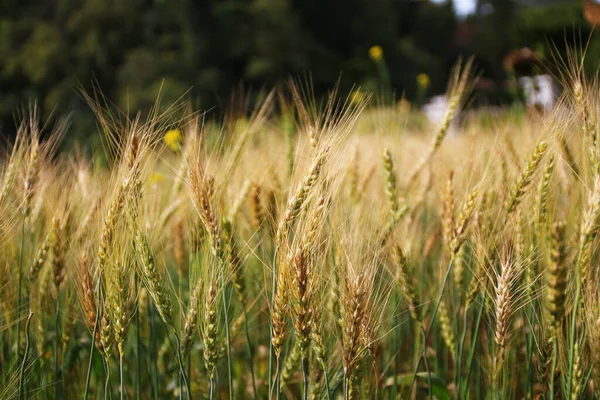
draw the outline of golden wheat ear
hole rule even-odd
[[[156,263],[148,236],[140,231],[135,234],[135,252],[139,269],[143,284],[157,309],[161,318],[166,325],[174,328],[174,311],[172,306],[170,289],[165,281],[164,274]]]
[[[567,295],[568,281],[567,283],[568,271],[566,262],[565,233],[566,225],[564,221],[556,222],[552,225],[551,233],[550,262],[546,274],[546,293],[545,297],[547,310],[549,315],[549,322],[551,330],[550,339],[555,338],[566,311]]]
[[[521,201],[536,172],[541,161],[550,143],[544,140],[538,143],[538,144],[529,157],[525,167],[521,172],[518,179],[514,184],[506,203],[506,213],[507,217],[513,213]]]
[[[431,160],[435,154],[440,148],[454,118],[464,104],[473,89],[476,79],[472,74],[473,63],[474,59],[470,58],[463,64],[462,60],[459,60],[454,68],[449,82],[446,96],[448,100],[448,107],[440,125],[433,139],[433,142],[427,151],[409,174],[406,186],[410,187],[414,182],[423,169]]]

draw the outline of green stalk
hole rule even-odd
[[[105,400],[108,398],[112,399],[112,393],[110,389],[110,367],[109,360],[105,358],[106,379],[105,382],[105,389],[104,396]]]
[[[25,213],[23,216],[21,228],[20,248],[19,253],[19,267],[18,288],[18,292],[17,307],[15,313],[15,320],[17,323],[17,358],[19,353],[20,343],[20,318],[22,295],[23,259],[24,247],[25,226],[26,218]]]
[[[472,366],[472,363],[475,351],[479,329],[482,316],[483,312],[484,304],[482,300],[477,317],[474,331],[473,332],[471,342],[472,340],[471,346],[467,360],[467,365],[465,385],[464,394],[463,398],[465,398],[468,392],[469,383]],[[481,294],[480,297],[484,297]]]
[[[463,318],[463,327],[460,341],[458,354],[456,360],[457,366],[455,370],[455,386],[456,384],[455,399],[457,400],[459,399],[461,382],[462,380],[462,367],[463,351],[466,338],[466,334],[468,322],[468,313],[469,307],[465,307]]]
[[[140,372],[141,363],[140,356],[140,334],[139,313],[139,306],[135,314],[136,336],[136,400],[140,400],[141,379]],[[138,290],[138,277],[137,272],[134,276],[134,284],[135,290]]]
[[[187,363],[188,367],[187,374],[188,379],[190,382],[194,382],[193,381],[191,373],[192,372],[191,365],[191,354],[192,353],[188,352],[187,357]],[[190,395],[191,397],[191,392]],[[190,384],[191,386],[191,383]]]
[[[326,368],[323,368],[324,377],[326,388],[327,400],[330,400],[330,390],[329,381],[327,373]]]
[[[21,365],[20,371],[19,386],[19,400],[25,400],[24,394],[25,396],[24,389],[24,383],[25,379],[24,377],[25,367],[29,351],[30,342],[29,333],[29,326],[31,318],[33,314],[31,310],[27,319],[25,328],[26,332],[26,345],[23,359]]]
[[[228,380],[229,396],[230,400],[233,400],[233,394],[232,371],[230,340],[229,322],[228,315],[228,306],[227,295],[225,291],[226,287],[225,282],[224,271],[221,271],[221,278],[222,294],[224,314],[224,320],[226,335],[227,362],[228,368]]]
[[[571,325],[570,330],[569,347],[568,360],[569,358],[568,373],[567,378],[568,376],[566,398],[570,399],[572,396],[572,388],[574,369],[574,358],[575,354],[574,350],[576,338],[577,318],[577,313],[580,301],[581,293],[581,285],[580,281],[581,277],[581,259],[582,253],[580,250],[578,257],[576,267],[576,277],[575,281],[576,285],[576,292],[573,305]]]
[[[242,308],[244,316],[245,333],[246,337],[247,348],[249,367],[251,375],[254,399],[256,399],[257,393],[253,363],[252,345],[249,333],[248,322],[248,318],[245,304],[242,301]]]
[[[180,372],[178,375],[178,385],[180,389],[179,390],[179,400],[182,400],[183,393],[182,392],[182,375]]]
[[[271,400],[272,398],[272,391],[274,387],[275,383],[271,384],[272,374],[273,354],[274,356],[273,347],[273,329],[269,329],[269,351],[268,372],[269,376],[268,381],[269,392],[268,399]],[[271,305],[273,308],[274,300],[277,288],[277,277],[276,260],[278,249],[276,246],[273,254],[272,283]],[[277,362],[278,365],[278,359]]]
[[[423,355],[424,363],[426,370],[428,378],[428,391],[429,399],[433,399],[432,395],[431,380],[431,374],[428,363],[426,351],[426,345],[424,345],[423,350]],[[426,333],[423,327],[423,325],[421,325],[421,331],[423,336],[424,344],[426,343],[427,339]]]
[[[264,260],[268,257],[266,256],[265,243],[262,241],[269,235],[262,235],[263,224],[258,229],[256,234],[257,240],[257,244],[260,249],[260,259],[257,254],[256,258],[260,261]],[[260,342],[260,338],[264,336],[263,323],[262,325],[260,320],[261,316],[259,315],[258,325],[259,325],[257,334]],[[270,377],[271,369],[271,365],[269,364],[267,372]],[[255,384],[253,375],[253,387]],[[257,392],[255,389],[255,397]],[[271,384],[268,381],[267,384]],[[270,358],[269,361],[270,363]]]
[[[309,384],[309,376],[308,378],[309,373],[308,368],[309,370],[309,363],[308,356],[307,358],[306,356],[302,358],[302,363],[303,385],[303,400],[308,400]]]
[[[399,369],[399,357],[398,359],[399,349],[400,334],[399,327],[399,320],[397,311],[399,307],[398,291],[396,289],[394,292],[394,351],[393,355],[394,359],[394,370],[393,374],[394,376],[393,385],[391,393],[392,399],[396,399],[397,397],[398,377]]]
[[[42,369],[41,363],[37,362],[35,367],[36,369],[36,376],[37,380],[36,381],[37,387],[41,387],[45,386],[45,383],[43,382]],[[46,391],[44,391],[40,394],[43,394],[43,398],[46,399],[47,395]],[[0,376],[3,376],[1,366],[0,368]],[[36,358],[39,356],[37,352],[33,354],[35,354]]]
[[[153,351],[149,352],[150,360],[149,360],[152,365],[152,373],[154,400],[158,400],[158,369],[156,361],[157,359],[157,354],[156,350],[157,346],[156,337],[155,312],[151,302],[148,302],[148,307],[150,323],[152,350]]]
[[[276,357],[276,366],[274,380],[273,386],[270,388],[269,392],[269,398],[272,398],[272,394],[271,392],[272,390],[276,390],[276,399],[279,399],[280,393],[279,375],[280,363],[280,357]]]
[[[420,329],[420,325],[419,321],[413,321],[415,322],[414,326],[413,326],[408,329],[411,330],[410,328],[414,328],[414,331],[411,332],[414,338],[413,351],[414,351],[413,360],[413,364],[415,364],[416,365],[419,361],[422,353],[420,340],[421,341]],[[410,387],[410,392],[412,392],[414,388]]]
[[[60,373],[58,364],[60,337],[60,316],[59,312],[60,308],[60,294],[57,287],[56,311],[55,312],[55,337],[54,360],[54,395],[55,399],[59,398],[60,389],[59,378]]]
[[[423,338],[423,343],[422,354],[426,354],[427,341],[432,329],[433,323],[435,320],[438,311],[442,300],[453,265],[454,257],[452,257],[449,262],[443,281],[441,289],[440,294],[436,303],[431,319],[432,322],[424,333]],[[416,381],[417,374],[423,357],[419,357],[417,364],[413,373],[412,381],[410,387],[412,388]],[[429,380],[428,385],[431,386],[430,374],[428,377]],[[428,360],[423,360],[426,362]]]
[[[191,399],[191,388],[185,373],[185,369],[183,363],[183,359],[181,351],[181,345],[179,337],[174,327],[170,325],[166,325],[172,332],[176,342],[177,353],[177,357],[179,366],[179,399],[182,400],[183,388],[181,384],[181,379],[183,379],[188,395],[188,400]]]
[[[348,377],[345,372],[344,375],[343,383],[344,399],[347,400],[348,400],[349,396],[348,389]]]
[[[528,392],[533,399],[533,388],[532,384],[533,378],[533,371],[531,367],[532,363],[532,345],[533,343],[531,334],[528,334],[524,323],[522,329],[523,329],[525,337],[526,351],[527,378],[527,394]],[[530,321],[531,319],[526,317],[527,316],[524,310],[523,321]],[[534,331],[531,328],[530,332]]]
[[[557,363],[557,357],[558,345],[557,340],[558,339],[554,338],[553,343],[552,366],[551,370],[550,383],[550,400],[554,400],[555,398],[555,392],[554,394],[555,384],[554,379],[556,371]]]
[[[119,363],[120,383],[120,399],[123,400],[124,400],[124,393],[125,391],[124,386],[123,367],[123,356],[122,352],[120,352],[119,359]]]
[[[279,400],[280,398],[281,389],[280,380],[279,366],[277,368],[277,374],[275,378],[276,394],[276,400]],[[279,360],[278,363],[279,364]]]
[[[215,389],[218,388],[220,388],[220,382],[218,368],[216,368],[215,371]],[[218,390],[216,392],[218,400],[221,400],[221,392],[222,391]]]
[[[98,327],[100,310],[100,289],[101,285],[102,275],[100,274],[98,281],[96,290],[97,294],[96,305],[96,314],[94,326],[92,335],[91,339],[90,350],[90,356],[89,360],[85,387],[84,400],[88,399],[89,386],[91,375],[93,359],[94,354],[95,340]]]

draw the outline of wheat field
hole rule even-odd
[[[451,122],[469,100],[476,76],[469,61],[458,65],[449,80],[449,108],[438,127],[402,107],[378,106],[365,95],[342,98],[335,94],[319,103],[299,84],[266,95],[250,115],[233,115],[216,124],[180,103],[131,118],[114,110],[99,96],[86,97],[103,133],[108,167],[97,165],[79,151],[57,152],[57,147],[69,128],[65,121],[45,127],[34,109],[24,117],[3,162],[0,177],[0,398],[81,399],[249,399],[513,399],[581,399],[600,396],[600,306],[598,236],[600,225],[600,84],[582,74],[576,56],[564,71],[562,96],[552,113],[527,115],[472,113],[453,131]]]

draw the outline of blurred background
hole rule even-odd
[[[521,75],[552,74],[552,49],[564,56],[566,47],[589,42],[586,61],[587,72],[594,72],[600,61],[600,39],[593,31],[598,4],[591,0],[204,0],[3,0],[0,6],[0,131],[4,137],[14,134],[16,116],[33,101],[37,101],[43,116],[71,114],[71,126],[68,141],[86,141],[96,133],[94,118],[81,96],[81,90],[90,91],[96,84],[107,98],[123,109],[146,109],[153,104],[161,87],[163,103],[167,104],[183,96],[197,109],[209,109],[216,115],[229,107],[233,90],[251,94],[285,84],[290,77],[310,79],[317,99],[339,81],[341,94],[372,92],[385,102],[397,104],[401,98],[417,110],[432,97],[444,92],[450,70],[459,56],[474,55],[482,77],[476,89],[477,95],[470,107],[509,106],[523,101],[515,86]],[[251,106],[253,97],[249,94],[246,105]]]

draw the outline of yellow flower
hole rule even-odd
[[[161,174],[157,172],[150,176],[149,181],[152,184],[157,184],[164,180],[164,176]]]
[[[369,50],[369,56],[373,61],[378,62],[382,60],[383,58],[383,50],[381,46],[375,45],[376,46],[372,46]]]
[[[177,129],[173,129],[168,131],[167,131],[163,137],[164,141],[169,148],[174,151],[178,151],[181,147],[181,145],[183,141],[183,137],[181,131]]]
[[[427,88],[430,86],[430,79],[428,75],[424,73],[421,73],[417,75],[417,84],[420,86],[418,87]]]
[[[363,98],[363,93],[359,90],[357,89],[352,92],[350,96],[350,100],[351,104],[356,104],[360,103]]]

